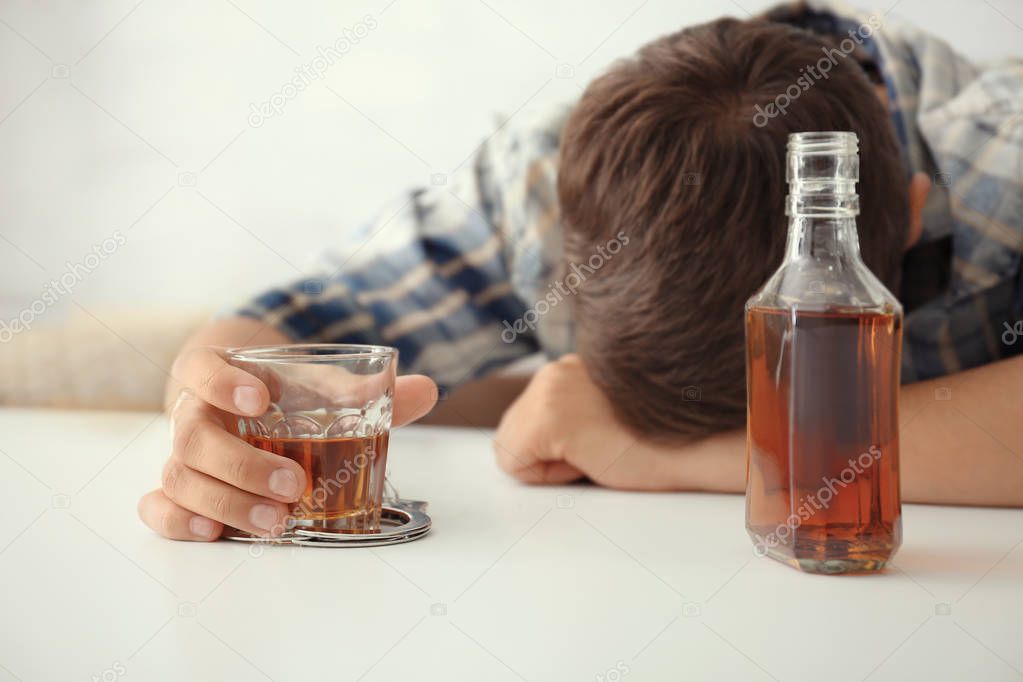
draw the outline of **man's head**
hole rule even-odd
[[[567,122],[562,143],[558,187],[569,264],[584,262],[623,232],[629,241],[587,278],[575,298],[578,347],[594,379],[615,405],[624,422],[642,435],[655,437],[696,436],[743,425],[745,414],[743,304],[780,264],[786,236],[784,151],[789,132],[844,130],[858,133],[861,161],[859,235],[864,261],[894,291],[909,224],[906,181],[892,125],[872,85],[852,56],[837,56],[825,77],[814,78],[807,73],[833,45],[807,32],[770,22],[723,19],[660,38],[592,83]],[[783,113],[769,107],[794,84],[798,91]]]

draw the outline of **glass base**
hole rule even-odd
[[[287,526],[287,530],[301,529],[339,533],[359,534],[380,532],[381,526],[381,508],[349,512],[349,513],[331,518],[299,517],[291,517]]]
[[[804,572],[830,575],[856,573],[875,573],[885,569],[902,543],[901,518],[897,518],[888,525],[877,524],[861,525],[843,524],[815,525],[804,523],[795,528],[779,524],[747,525],[747,531],[754,544],[754,553],[759,556],[766,556]]]
[[[879,557],[855,557],[822,559],[814,558],[797,558],[786,553],[768,549],[766,556],[776,560],[806,573],[827,574],[866,573],[881,571],[887,566],[889,556]]]
[[[780,562],[807,573],[828,574],[865,573],[878,572],[885,568],[898,547],[898,543],[886,534],[881,537],[859,538],[853,541],[831,538],[822,541],[812,538],[797,538],[793,544],[779,544],[769,547],[758,545],[758,554],[765,555]]]

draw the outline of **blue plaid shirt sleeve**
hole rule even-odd
[[[284,332],[295,342],[382,344],[398,348],[402,372],[426,373],[445,388],[453,387],[542,349],[534,329],[512,334],[508,330],[528,311],[536,281],[558,255],[537,231],[535,215],[551,208],[558,138],[547,129],[559,130],[556,119],[548,126],[527,122],[523,128],[502,127],[479,147],[471,160],[439,186],[412,191],[367,225],[342,237],[352,248],[328,252],[316,274],[263,293],[232,313],[260,320]]]
[[[915,132],[926,144],[927,153],[911,154],[911,167],[932,176],[933,186],[924,214],[924,242],[951,239],[951,264],[948,286],[940,295],[906,314],[902,376],[904,382],[936,377],[983,365],[1023,352],[1023,299],[1020,276],[1023,251],[1023,61],[1011,60],[974,69],[942,42],[913,31],[914,70],[925,75],[914,79],[915,88],[905,88],[905,72],[911,64],[903,60],[891,69],[895,82],[903,84],[892,99],[898,116],[914,115]]]

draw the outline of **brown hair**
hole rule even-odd
[[[823,39],[802,30],[758,20],[723,19],[662,37],[591,83],[568,120],[562,140],[558,190],[565,230],[565,262],[585,263],[596,250],[624,232],[629,243],[585,280],[574,299],[577,345],[594,380],[609,397],[625,424],[647,437],[698,436],[743,425],[745,417],[744,343],[743,304],[780,264],[787,230],[784,150],[789,132],[847,130],[859,135],[861,163],[859,232],[862,255],[870,269],[894,291],[908,225],[907,184],[892,126],[867,77],[852,58],[838,57],[827,78],[810,81],[784,113],[753,120],[793,84],[831,48]]]

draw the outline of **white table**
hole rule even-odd
[[[741,496],[620,493],[588,486],[526,487],[507,478],[494,466],[488,432],[421,427],[402,430],[392,438],[390,470],[404,497],[430,500],[435,530],[422,541],[377,549],[259,548],[239,543],[193,544],[162,540],[140,524],[134,510],[139,495],[155,486],[169,440],[166,421],[153,414],[0,410],[0,491],[5,502],[0,533],[0,680],[473,680],[1015,680],[1023,678],[1023,511],[910,506],[905,509],[905,544],[896,558],[897,569],[876,577],[807,576],[767,559],[754,559],[744,528]]]

